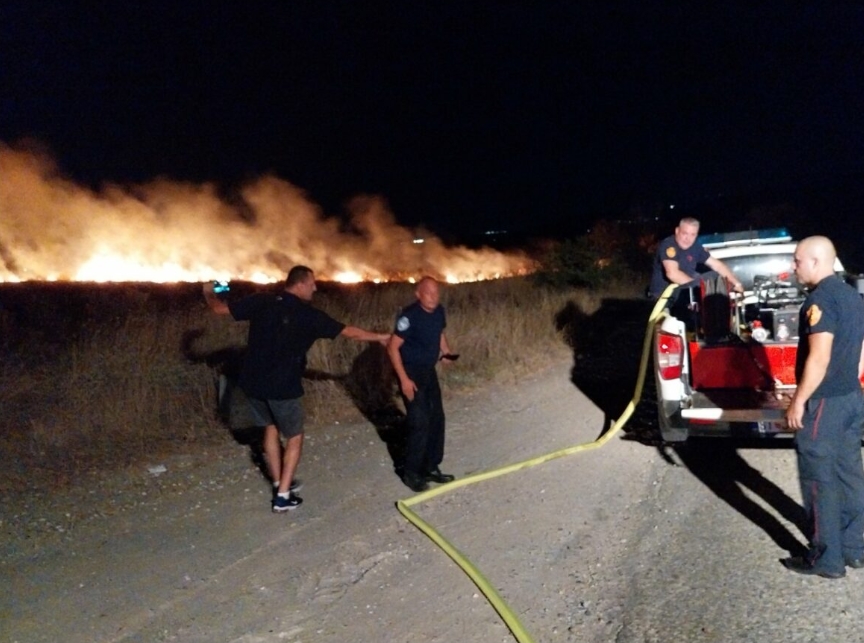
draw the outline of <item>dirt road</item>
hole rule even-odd
[[[105,481],[85,481],[61,500],[33,498],[28,506],[4,504],[0,641],[89,643],[173,641],[238,643],[395,641],[428,642],[495,642],[515,639],[466,574],[394,509],[394,501],[411,495],[394,474],[386,446],[370,424],[316,426],[309,434],[301,470],[303,506],[284,516],[269,512],[269,488],[241,444],[207,454],[207,463],[186,456],[156,463],[167,471],[157,474],[144,469],[105,488]],[[838,581],[795,576],[777,562],[802,542],[793,454],[789,449],[695,448],[675,452],[616,435],[606,446],[453,491],[419,506],[416,510],[474,562],[508,602],[535,641],[699,641],[856,641],[864,607],[864,571]],[[460,476],[494,468],[595,439],[605,424],[604,414],[571,383],[570,363],[563,362],[517,385],[502,385],[448,399],[448,446],[444,469]]]

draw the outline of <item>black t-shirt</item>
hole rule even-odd
[[[434,367],[438,360],[440,351],[440,338],[446,326],[446,318],[443,306],[439,305],[432,312],[428,312],[423,309],[419,302],[414,302],[400,312],[396,322],[394,334],[405,341],[400,348],[403,365],[407,368],[413,367],[424,368]]]
[[[346,326],[292,294],[286,292],[279,295],[258,293],[229,304],[229,310],[236,321],[250,321],[247,352],[239,380],[240,387],[250,396],[262,399],[294,399],[303,396],[302,377],[306,367],[306,353],[318,338],[336,338]]]
[[[695,279],[699,273],[699,266],[704,264],[710,258],[710,254],[697,240],[687,249],[682,249],[677,243],[674,236],[670,236],[661,241],[655,254],[649,291],[651,296],[658,298],[671,283],[666,276],[663,261],[670,260],[676,261],[681,270]]]
[[[855,290],[835,275],[821,280],[803,303],[799,316],[799,345],[796,358],[796,379],[800,380],[809,351],[809,335],[822,332],[833,333],[830,361],[824,379],[813,393],[812,398],[834,397],[848,394],[860,388],[858,369],[864,335],[864,302]]]

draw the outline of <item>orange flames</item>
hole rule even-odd
[[[226,202],[213,184],[194,184],[158,179],[139,186],[106,185],[95,191],[62,178],[50,157],[0,144],[0,281],[199,282],[215,279],[268,283],[282,280],[293,264],[309,265],[320,279],[345,282],[411,280],[427,273],[452,283],[497,278],[531,272],[531,262],[522,254],[446,246],[429,233],[413,232],[397,224],[382,198],[370,196],[355,197],[348,205],[349,227],[338,219],[325,217],[318,206],[308,200],[302,190],[275,176],[264,176],[241,187],[238,198]]]

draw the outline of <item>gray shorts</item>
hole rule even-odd
[[[248,398],[253,417],[259,426],[275,425],[283,437],[290,438],[303,433],[303,427],[304,415],[302,403],[302,398],[283,400],[265,400],[254,398]]]

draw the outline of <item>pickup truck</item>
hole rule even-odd
[[[703,246],[729,266],[744,287],[744,294],[730,292],[724,279],[715,273],[707,273],[691,285],[667,290],[661,298],[666,304],[656,319],[653,334],[653,353],[660,432],[665,442],[681,442],[692,436],[770,436],[786,432],[784,414],[796,385],[795,378],[799,311],[807,292],[796,280],[792,269],[795,244],[784,228],[699,237]],[[845,278],[844,268],[838,258],[834,270]],[[862,293],[860,278],[855,284]]]

